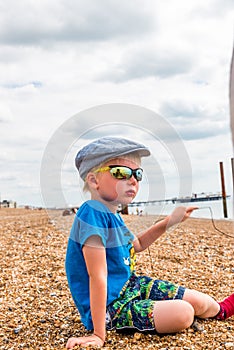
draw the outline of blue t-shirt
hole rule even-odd
[[[95,235],[100,237],[106,250],[107,272],[108,270],[107,283],[107,305],[119,297],[120,291],[134,270],[135,260],[135,252],[132,243],[134,236],[128,229],[124,223],[120,215],[112,213],[105,205],[95,200],[89,200],[80,207],[75,217],[68,242],[65,265],[68,283],[75,304],[78,309],[81,316],[81,320],[87,330],[92,330],[93,326],[90,309],[89,286],[89,278],[82,250],[84,244],[89,237]]]

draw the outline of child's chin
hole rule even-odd
[[[126,205],[130,204],[133,200],[133,198],[129,198],[124,200],[121,202],[121,205]]]

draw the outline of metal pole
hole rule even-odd
[[[228,217],[227,210],[226,193],[225,186],[224,173],[223,166],[223,162],[218,163],[220,164],[220,169],[221,181],[222,191],[223,207],[224,218],[227,218]]]

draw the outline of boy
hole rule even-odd
[[[105,137],[90,143],[78,152],[76,159],[76,163],[79,173],[85,184],[85,189],[91,193],[91,199],[83,204],[76,214],[68,243],[66,259],[66,270],[70,291],[81,316],[81,320],[87,330],[93,330],[93,334],[88,336],[68,339],[67,348],[71,349],[76,345],[104,346],[106,330],[131,328],[140,331],[149,331],[154,330],[159,333],[171,333],[180,331],[190,326],[193,322],[195,316],[202,318],[215,317],[220,320],[234,315],[234,294],[220,303],[203,293],[178,286],[166,281],[154,280],[146,276],[137,276],[134,271],[135,259],[135,253],[142,251],[148,247],[170,227],[188,218],[196,207],[180,207],[175,209],[173,213],[136,236],[129,232],[117,210],[119,205],[127,205],[135,198],[144,172],[140,166],[142,156],[150,156],[150,152],[144,145],[126,139],[113,137]]]

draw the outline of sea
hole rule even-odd
[[[182,203],[178,203],[174,204],[170,202],[159,202],[151,204],[152,203],[140,205],[138,207],[134,206],[129,206],[128,210],[129,214],[133,214],[152,215],[167,215],[171,213],[176,207],[181,206],[196,206],[200,209],[193,211],[192,216],[198,218],[219,219],[234,220],[234,213],[233,198],[229,196],[226,201],[227,205],[227,218],[224,217],[223,201],[221,200],[200,201],[194,202]]]

